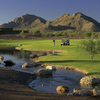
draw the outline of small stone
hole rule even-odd
[[[0,61],[3,61],[4,59],[4,57],[2,56],[0,56]]]
[[[100,96],[100,90],[93,89],[93,96]]]
[[[43,84],[40,86],[44,87],[44,84]]]

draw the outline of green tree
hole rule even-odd
[[[34,35],[41,35],[40,30],[36,30],[34,33]]]
[[[100,40],[95,41],[92,39],[90,40],[85,40],[81,42],[81,47],[90,54],[91,58],[91,63],[93,61],[93,57],[97,54],[100,54]]]
[[[86,32],[85,31],[84,36],[87,38],[91,37],[92,33],[90,32]]]

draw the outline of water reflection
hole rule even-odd
[[[74,71],[72,70],[56,69],[58,70],[54,71],[52,76],[47,78],[45,77],[39,77],[35,80],[29,84],[30,87],[37,90],[46,92],[57,93],[56,89],[58,85],[59,86],[61,85],[65,86],[68,86],[69,88],[69,92],[73,92],[74,87],[75,88],[77,88],[81,87],[79,83],[80,78],[84,77],[83,76],[83,73]],[[48,52],[44,53],[46,52],[33,51],[29,51],[15,50],[13,46],[12,48],[6,47],[8,48],[0,48],[0,56],[2,56],[5,58],[3,59],[5,60],[1,61],[0,67],[2,67],[3,66],[4,68],[3,62],[3,61],[8,60],[11,60],[16,63],[16,64],[10,67],[11,68],[18,71],[21,71],[33,74],[34,71],[40,69],[39,65],[38,67],[28,68],[24,69],[26,68],[22,68],[22,65],[25,63],[29,63],[33,62],[33,61],[32,57],[30,60],[30,54],[45,54],[43,53],[48,54],[56,54],[51,52]]]
[[[37,69],[39,69],[39,67],[36,67],[28,69],[23,69],[22,66],[24,63],[29,63],[33,62],[33,60],[32,58],[31,60],[29,55],[33,53],[35,53],[39,54],[39,52],[24,51],[20,50],[19,52],[19,50],[15,50],[15,47],[4,47],[0,48],[0,56],[4,57],[4,60],[2,61],[0,61],[1,65],[0,63],[0,67],[5,67],[4,61],[9,60],[11,60],[16,64],[10,67],[10,68],[14,69],[14,70],[26,72],[34,74],[33,73],[33,71]]]

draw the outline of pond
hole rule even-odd
[[[69,91],[70,93],[73,92],[74,87],[75,88],[79,88],[81,87],[79,83],[79,81],[84,75],[83,73],[72,70],[58,69],[54,71],[53,70],[53,75],[49,77],[37,77],[37,79],[32,81],[29,85],[32,89],[35,89],[40,91],[53,93],[57,93],[56,88],[58,87],[56,86],[64,85],[62,86],[67,86],[69,87]],[[1,48],[0,51],[0,56],[3,56],[4,57],[4,61],[9,60],[11,60],[16,63],[16,64],[10,67],[6,67],[9,68],[11,68],[15,70],[29,73],[33,74],[34,71],[40,69],[40,66],[31,68],[27,68],[27,69],[22,68],[22,66],[23,64],[28,62],[29,63],[34,62],[34,60],[32,59],[30,59],[29,55],[33,53],[40,54],[45,52],[33,51],[34,52],[30,51],[23,51],[15,50],[14,48],[10,48],[6,47],[8,48]],[[3,61],[1,61],[0,67],[4,67]],[[51,53],[50,51],[49,53]]]

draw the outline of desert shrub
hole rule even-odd
[[[23,29],[20,33],[21,35],[25,34],[24,30]]]
[[[13,32],[17,32],[19,33],[23,30],[21,29],[14,29]]]
[[[84,36],[87,38],[91,37],[92,33],[90,32],[86,32],[85,31]]]
[[[2,28],[1,30],[0,28],[0,32],[3,32]]]
[[[42,33],[42,35],[40,36],[45,37],[52,37],[54,35],[51,33]]]
[[[100,40],[93,41],[95,40],[92,39],[90,40],[85,40],[81,42],[82,51],[83,50],[84,50],[89,53],[91,57],[91,61],[93,61],[93,59],[96,54],[100,54]]]
[[[67,35],[70,37],[73,37],[73,34],[71,33]]]
[[[22,37],[24,40],[27,36],[28,35],[22,35]]]
[[[40,34],[40,30],[36,30],[34,33],[34,35]]]
[[[80,35],[82,33],[75,31],[74,34],[76,35]]]
[[[94,38],[98,39],[98,33],[92,33],[92,38]]]
[[[68,34],[65,32],[62,33],[63,37],[64,36]]]
[[[57,36],[63,36],[63,32],[55,32],[54,35]]]

